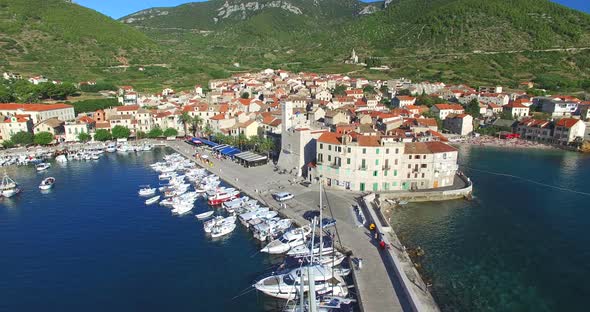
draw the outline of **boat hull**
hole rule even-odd
[[[208,200],[208,204],[214,206],[220,205],[225,202],[228,201],[235,199],[240,197],[240,194],[235,194],[237,195],[233,195],[226,197],[222,198],[210,199]]]

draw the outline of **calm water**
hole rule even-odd
[[[138,186],[144,184],[158,185],[157,175],[147,166],[163,157],[165,150],[157,150],[152,153],[121,155],[112,154],[93,162],[70,162],[63,167],[56,163],[47,173],[36,173],[33,167],[9,168],[8,173],[24,187],[24,192],[14,199],[0,200],[0,311],[258,311],[269,304],[253,291],[236,299],[231,299],[252,284],[254,278],[270,266],[268,259],[257,252],[259,245],[241,226],[228,238],[214,241],[203,234],[202,223],[190,215],[182,217],[172,216],[169,209],[157,205],[145,206],[137,194]],[[56,177],[57,183],[49,194],[41,194],[37,187],[42,178],[49,175]]]
[[[475,182],[475,198],[472,202],[456,201],[443,203],[413,204],[394,211],[393,222],[403,241],[410,247],[421,246],[427,253],[420,261],[428,278],[432,279],[434,295],[444,311],[588,311],[587,297],[590,293],[590,196],[548,187],[514,177],[495,175],[488,172],[504,173],[575,191],[590,192],[590,157],[573,153],[538,151],[512,151],[463,147],[460,156],[463,169]]]

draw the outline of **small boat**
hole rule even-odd
[[[43,162],[38,164],[35,167],[37,171],[43,171],[48,169],[52,166],[48,163]]]
[[[56,161],[59,163],[66,163],[68,160],[66,156],[64,155],[59,155],[56,157]]]
[[[311,232],[311,227],[305,225],[304,227],[293,229],[283,234],[280,238],[273,241],[268,244],[262,249],[259,251],[262,252],[272,254],[280,254],[285,253],[294,248],[301,245],[305,244],[307,237]]]
[[[240,197],[240,192],[236,190],[232,190],[234,191],[222,191],[212,196],[208,196],[208,204],[214,206],[220,205],[224,202],[232,200],[236,198]]]
[[[150,198],[145,201],[146,206],[147,205],[150,205],[156,203],[160,198],[159,194],[158,196],[155,196]]]
[[[215,226],[211,229],[211,237],[215,238],[223,236],[228,234],[234,231],[236,227],[236,223],[223,223],[223,224]]]
[[[42,181],[39,186],[39,189],[44,190],[48,190],[52,188],[56,180],[52,177],[48,177],[43,180]]]
[[[212,211],[208,211],[203,213],[198,214],[195,216],[197,219],[201,220],[211,217],[214,213],[213,209]]]
[[[205,222],[203,227],[205,232],[207,233],[211,233],[214,227],[219,226],[225,224],[235,224],[237,219],[235,216],[232,216],[225,218],[221,216],[218,216],[213,219]]]
[[[109,143],[106,148],[106,152],[112,153],[117,151],[117,147],[115,143]]]
[[[138,192],[139,196],[150,196],[155,194],[157,189],[155,188],[150,188],[149,185],[147,186],[143,186]]]
[[[5,173],[0,184],[0,195],[1,195],[8,198],[13,196],[17,194],[21,191],[17,183],[13,180]]]

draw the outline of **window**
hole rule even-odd
[[[427,164],[423,164],[422,163],[421,168],[427,168]]]
[[[394,162],[395,165],[398,165],[398,159],[395,159]]]
[[[332,150],[332,146],[330,145],[328,145],[328,150],[331,151]]]
[[[443,153],[443,159],[446,159],[447,158],[447,154],[445,153]]]
[[[393,182],[393,186],[397,186],[397,182]]]
[[[366,168],[366,160],[364,159],[362,159],[361,167],[364,168]]]
[[[409,155],[409,159],[412,159],[412,155]]]
[[[420,177],[425,178],[425,173],[422,173],[422,176]]]
[[[414,175],[415,180],[416,179],[418,178],[418,174],[416,172]]]
[[[395,154],[398,154],[399,153],[399,149],[397,147],[395,150]]]
[[[323,145],[321,142],[319,145],[319,149],[323,149]]]
[[[411,164],[408,164],[408,169],[411,169]]]
[[[386,154],[389,154],[389,150],[388,147],[385,151]]]
[[[347,158],[347,164],[350,165],[351,163],[351,159],[349,158]]]
[[[342,149],[339,145],[337,148],[338,153],[339,152],[343,151],[342,150]]]
[[[323,154],[319,153],[321,154],[318,154],[318,161],[321,162],[323,161]]]
[[[387,176],[388,175],[388,171],[386,169],[384,172],[384,176]]]
[[[379,159],[376,159],[375,161],[375,165],[378,166],[379,166]]]
[[[397,170],[394,170],[394,176],[397,176]]]
[[[380,152],[379,148],[376,149],[376,154],[378,155]]]
[[[377,177],[378,175],[378,171],[374,171],[373,174],[374,177]]]
[[[410,177],[410,173],[408,173],[407,176],[408,180]]]
[[[328,162],[332,161],[331,160],[331,155],[328,155]]]

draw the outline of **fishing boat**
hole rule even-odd
[[[236,223],[222,223],[222,224],[215,226],[211,229],[211,237],[215,238],[223,236],[228,234],[234,231],[236,227]]]
[[[198,214],[195,217],[200,220],[206,219],[210,217],[214,214],[214,211],[212,210],[213,211],[209,211]]]
[[[150,205],[156,203],[160,198],[159,194],[158,196],[155,196],[150,198],[145,201],[146,206],[147,205]]]
[[[17,194],[21,191],[16,182],[12,179],[5,173],[0,184],[0,195],[1,195],[8,198],[13,196]]]
[[[307,236],[311,233],[311,226],[305,226],[303,227],[294,229],[287,232],[283,234],[280,238],[273,241],[268,244],[263,248],[259,251],[271,254],[282,254],[287,252],[293,248],[305,244]]]
[[[150,188],[150,186],[148,185],[144,186],[142,186],[142,187],[138,192],[139,196],[150,196],[155,194],[157,189],[155,188]]]
[[[52,166],[48,163],[43,162],[38,164],[35,167],[37,171],[43,171],[48,169]]]
[[[52,177],[48,177],[43,180],[42,181],[39,186],[39,189],[44,190],[48,190],[52,188],[56,180]]]
[[[224,202],[232,200],[236,198],[240,197],[240,192],[236,190],[232,191],[224,191],[215,193],[215,195],[211,196],[208,197],[208,204],[214,206],[222,204]]]

